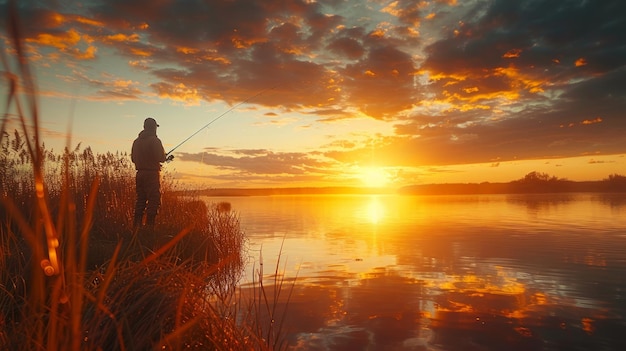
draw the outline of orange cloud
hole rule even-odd
[[[217,52],[212,51],[206,52],[202,52],[200,49],[183,46],[176,47],[176,52],[186,55],[193,55],[197,59],[207,61],[218,62],[223,64],[228,65],[232,63],[227,57],[217,55]]]
[[[420,18],[419,14],[421,9],[427,5],[423,2],[407,2],[401,5],[399,1],[393,1],[388,5],[380,10],[383,13],[387,13],[397,18],[402,22],[407,23],[413,26],[418,27],[420,24]]]
[[[467,76],[460,74],[451,73],[453,74],[437,73],[435,73],[437,74],[432,74],[430,75],[430,79],[434,81],[443,80],[441,79],[449,78],[453,79],[453,81],[447,82],[446,85],[451,84],[449,85],[459,83],[454,81],[463,81],[467,79]],[[417,72],[420,73],[422,72]]]
[[[196,48],[186,47],[182,47],[178,46],[180,47],[176,47],[176,51],[180,53],[187,54],[197,54],[200,50]]]
[[[490,93],[474,94],[471,96],[466,96],[456,93],[451,93],[448,91],[443,91],[442,94],[447,97],[444,99],[439,99],[438,101],[452,105],[448,111],[452,110],[467,111],[480,109],[483,110],[488,110],[492,108],[484,104],[479,104],[480,101],[499,99],[514,100],[519,98],[519,94],[512,92],[503,92],[499,91]]]
[[[74,57],[78,59],[84,60],[88,60],[93,59],[96,57],[97,48],[94,46],[90,46],[82,52],[80,50],[76,49],[75,49],[71,51]]]
[[[74,29],[71,29],[66,32],[55,35],[44,33],[39,34],[34,38],[25,39],[29,43],[45,46],[53,47],[63,52],[66,52],[78,59],[84,60],[93,59],[97,51],[96,46],[88,45],[86,49],[81,50],[77,47],[81,41],[90,44],[95,40],[87,35],[82,35]]]
[[[104,23],[102,22],[85,17],[77,15],[66,15],[56,12],[50,12],[45,15],[44,21],[47,26],[51,28],[59,27],[59,26],[70,23],[77,23],[97,27],[104,27]]]
[[[152,52],[150,52],[150,51],[137,48],[131,48],[130,50],[134,55],[144,57],[148,57],[152,56]]]
[[[523,74],[517,69],[513,67],[501,68],[495,68],[495,75],[502,75],[507,77],[513,81],[512,89],[521,85],[525,89],[532,93],[539,93],[544,91],[542,86],[545,82],[539,80],[535,80]]]
[[[47,18],[50,22],[48,23],[53,27],[57,27],[65,23],[65,18],[62,14],[56,13],[51,13],[49,17]]]
[[[252,47],[253,45],[267,41],[265,38],[252,38],[246,37],[242,35],[236,34],[234,34],[231,38],[231,42],[233,46],[234,47],[238,49],[244,49]]]
[[[129,66],[141,69],[146,69],[148,66],[148,62],[144,60],[139,60],[137,61],[130,61],[128,62]]]
[[[592,120],[586,119],[579,123],[581,125],[588,125],[600,123],[604,120],[600,117],[596,117],[595,119],[590,119]],[[562,124],[559,126],[562,128],[567,127],[571,128],[576,126],[576,123],[570,123],[566,125]]]
[[[506,58],[515,58],[519,57],[522,51],[521,49],[512,49],[508,51],[501,57]]]
[[[585,58],[580,58],[575,61],[575,66],[577,67],[581,67],[587,65],[588,63]]]
[[[116,80],[113,82],[113,86],[118,87],[124,88],[132,86],[134,84],[136,84],[131,80]]]
[[[456,109],[459,111],[464,112],[475,110],[491,110],[491,106],[473,103],[469,104],[456,105]]]
[[[603,121],[601,117],[598,117],[592,120],[585,120],[580,124],[587,125],[593,124],[600,123]]]
[[[182,83],[175,85],[160,83],[153,86],[157,91],[159,97],[168,98],[172,100],[179,101],[183,102],[189,105],[197,105],[202,99],[202,97],[197,89],[189,87]]]
[[[232,62],[227,57],[214,55],[206,55],[202,56],[202,59],[208,61],[218,62],[225,65],[230,65]]]
[[[401,13],[401,9],[398,9],[398,1],[393,1],[395,2],[392,2],[384,8],[382,9],[381,10],[382,13],[387,13],[393,16],[399,17]]]
[[[117,33],[119,34],[110,35],[105,37],[106,40],[114,42],[138,42],[139,40],[139,36],[135,33],[131,35],[121,34],[123,33]]]
[[[81,37],[79,33],[75,29],[71,29],[64,33],[58,35],[54,35],[45,33],[38,34],[36,38],[28,39],[27,38],[27,42],[36,44],[41,45],[54,47],[58,49],[65,50],[69,47],[76,45],[80,41]]]
[[[377,29],[371,33],[370,34],[371,37],[374,38],[384,38],[385,36],[385,32],[384,30],[379,28],[380,29]]]
[[[72,16],[71,19],[76,22],[83,24],[85,24],[96,27],[104,27],[104,23],[99,21],[80,16]]]

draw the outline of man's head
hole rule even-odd
[[[158,128],[159,126],[154,118],[149,117],[144,120],[144,129],[149,130],[156,130],[157,126]]]

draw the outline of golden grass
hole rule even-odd
[[[193,194],[177,195],[175,183],[167,176],[163,186],[163,209],[153,229],[132,230],[134,174],[128,155],[120,153],[94,154],[90,148],[67,148],[59,154],[45,148],[40,134],[37,92],[20,37],[14,2],[9,2],[8,29],[13,45],[12,50],[2,50],[3,76],[9,89],[0,131],[0,350],[180,350],[184,349],[221,350],[265,350],[285,348],[277,322],[279,315],[272,307],[279,295],[269,296],[263,282],[263,272],[259,270],[258,294],[244,300],[236,289],[244,262],[245,238],[236,215],[227,203],[208,205]],[[277,264],[273,291],[281,291],[283,279],[279,277]],[[11,119],[19,121],[15,131],[7,131]],[[11,51],[16,55],[8,57],[3,53]],[[270,314],[269,326],[264,316]]]

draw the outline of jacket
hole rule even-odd
[[[159,171],[161,167],[161,163],[166,161],[166,157],[165,152],[161,141],[156,134],[156,130],[149,130],[143,129],[133,143],[131,154],[131,159],[135,166],[136,170],[141,171]]]

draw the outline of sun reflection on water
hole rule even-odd
[[[362,206],[357,208],[356,207],[355,216],[358,220],[361,220],[373,224],[377,224],[381,223],[384,219],[386,214],[386,210],[385,203],[380,199],[380,195],[372,195],[366,199],[368,201],[364,201]]]
[[[285,277],[298,277],[291,299],[283,304],[289,305],[289,324],[284,327],[290,338],[290,350],[391,349],[397,350],[432,349],[506,349],[543,350],[545,346],[568,342],[592,346],[609,345],[609,349],[624,349],[621,337],[626,331],[623,321],[624,261],[624,236],[626,205],[606,211],[600,201],[563,199],[551,196],[409,197],[386,195],[283,197],[267,199],[240,199],[242,205],[259,202],[245,213],[248,232],[254,234],[252,244],[261,245],[267,268],[272,258],[280,257]]]
[[[371,223],[376,224],[380,222],[384,218],[385,210],[384,206],[382,205],[377,196],[373,196],[370,200],[368,204],[367,211],[368,217]]]

